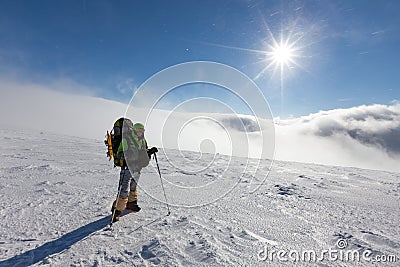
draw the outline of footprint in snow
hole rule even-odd
[[[252,232],[246,229],[243,229],[237,236],[241,238],[253,241],[258,241],[264,243],[271,244],[269,245],[277,246],[278,244],[279,243],[273,240],[270,240],[266,238]]]
[[[42,181],[44,182],[40,182],[35,185],[37,186],[41,186],[50,185],[50,182],[48,181]]]
[[[277,185],[274,186],[278,189],[278,194],[281,195],[287,196],[290,195],[294,195],[295,192],[293,191],[295,190],[294,186],[285,186],[277,184]]]
[[[142,249],[139,253],[140,257],[144,260],[149,261],[154,264],[157,265],[161,263],[160,259],[159,259],[153,251],[155,249],[160,246],[160,244],[158,240],[155,240],[148,245],[144,245],[143,244]]]
[[[176,225],[187,225],[189,222],[188,218],[185,216],[181,216],[178,220],[177,218]]]
[[[356,250],[363,251],[367,250],[371,251],[372,255],[379,255],[383,254],[379,251],[379,247],[376,245],[364,240],[353,235],[348,233],[335,233],[334,236],[335,238],[332,239],[332,243],[335,248],[350,250]]]
[[[196,232],[193,236],[195,240],[190,240],[185,250],[189,257],[190,258],[194,259],[196,262],[201,263],[206,263],[210,264],[215,263],[217,254],[216,252],[216,248],[211,245],[211,244],[203,234],[199,232]]]
[[[364,241],[371,244],[371,243],[375,245],[380,246],[389,247],[395,249],[399,248],[400,246],[399,244],[393,241],[388,238],[372,232],[368,231],[361,230],[362,235],[363,233],[362,240]]]

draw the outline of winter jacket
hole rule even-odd
[[[134,171],[140,171],[140,169],[147,166],[149,162],[149,158],[147,152],[147,142],[145,138],[139,138],[133,130],[131,133],[123,137],[117,151],[117,155],[125,161],[125,166],[128,165],[128,167],[134,168]],[[128,164],[126,164],[126,160],[128,160]]]

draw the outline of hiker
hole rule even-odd
[[[121,167],[119,185],[119,192],[117,200],[113,204],[112,210],[113,214],[113,222],[118,221],[121,214],[124,209],[131,210],[136,213],[142,209],[137,204],[138,198],[137,184],[139,180],[141,168],[148,166],[151,155],[159,151],[154,147],[148,150],[147,142],[144,136],[145,129],[143,124],[139,123],[132,124],[132,122],[128,119],[124,119],[122,122],[122,138],[115,156],[121,163]]]

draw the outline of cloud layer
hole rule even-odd
[[[274,150],[270,144],[263,143],[262,135],[266,134],[271,143],[275,143],[275,159],[282,160],[317,163],[331,165],[351,166],[374,169],[388,170],[400,172],[400,104],[396,102],[391,105],[373,105],[324,111],[293,119],[276,121],[274,130],[270,128],[271,123],[261,121],[261,127],[252,116],[228,114],[199,114],[176,112],[172,115],[168,110],[154,110],[149,118],[138,109],[127,114],[135,121],[147,121],[146,137],[152,145],[196,151],[213,152],[241,156],[260,157],[262,149]],[[93,97],[69,94],[50,90],[47,86],[31,84],[21,84],[14,82],[5,82],[0,80],[1,97],[0,102],[0,128],[33,129],[83,137],[98,140],[100,146],[106,130],[110,129],[114,121],[125,114],[127,106],[120,103]],[[68,91],[69,83],[57,83],[57,90]]]
[[[347,136],[360,143],[369,146],[375,147],[384,150],[391,155],[396,156],[400,156],[400,105],[397,104],[392,106],[378,105],[364,106],[356,107],[346,110],[337,110],[326,112],[323,117],[319,114],[319,119],[309,122],[314,128],[314,134],[324,137],[331,137],[343,135]],[[329,119],[324,119],[325,115]]]
[[[395,103],[392,105],[366,105],[345,109],[339,109],[327,111],[321,111],[317,113],[295,119],[280,121],[276,126],[278,141],[277,142],[278,153],[277,157],[289,160],[303,161],[338,165],[357,166],[367,168],[387,169],[399,171],[400,149],[400,103]],[[309,155],[310,151],[314,151],[315,156]],[[302,151],[302,155],[299,155],[299,151]],[[292,145],[288,149],[288,144]],[[291,154],[288,150],[292,150]]]
[[[0,103],[0,127],[5,128],[46,131],[68,135],[89,138],[99,139],[103,138],[105,130],[110,128],[116,117],[123,115],[127,105],[116,102],[98,98],[68,93],[66,92],[76,92],[77,88],[74,83],[60,81],[53,83],[51,87],[45,85],[21,83],[0,80],[0,90],[1,94]],[[90,91],[90,88],[81,88],[80,89],[85,92]]]

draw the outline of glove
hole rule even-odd
[[[147,152],[150,159],[151,157],[151,155],[158,152],[158,149],[155,147],[153,147],[147,150]]]

